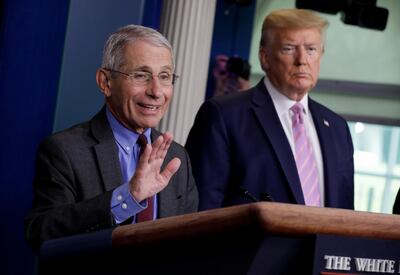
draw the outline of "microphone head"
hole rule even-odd
[[[241,196],[250,200],[253,202],[258,202],[257,198],[256,198],[246,189],[240,186],[238,187],[238,191],[239,191]]]
[[[273,202],[273,200],[271,196],[267,193],[266,192],[262,192],[260,195],[260,200],[263,201]]]

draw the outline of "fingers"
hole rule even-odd
[[[157,153],[160,147],[165,141],[164,142],[164,138],[161,134],[151,145],[151,152],[149,160],[150,162],[155,160],[157,157]]]
[[[179,168],[181,164],[181,162],[179,158],[174,158],[169,162],[165,168],[161,173],[161,174],[164,178],[166,182],[169,182],[170,178],[176,173]]]
[[[166,132],[155,140],[152,145],[152,150],[149,161],[153,161],[157,159],[164,159],[171,144],[173,139],[172,138],[172,134],[168,132]]]
[[[137,166],[142,166],[149,162],[150,157],[152,152],[152,146],[150,144],[146,144],[146,145],[143,152],[141,154],[139,158]]]
[[[173,135],[169,132],[167,132],[162,135],[159,136],[151,145],[147,144],[139,159],[138,164],[138,165],[142,166],[155,161],[158,160],[162,160],[160,164],[161,165],[166,156],[166,155],[171,144],[173,140]]]
[[[179,168],[182,162],[177,158],[172,159],[160,173],[160,170],[172,141],[172,134],[167,132],[156,139],[151,145],[147,144],[140,158],[134,174],[130,182],[130,189],[131,193],[136,200],[140,201],[153,195],[159,192],[167,186],[171,178]]]
[[[160,146],[158,153],[157,152],[158,157],[164,159],[173,140],[172,135],[171,133],[167,132],[163,135],[164,139],[164,143]]]

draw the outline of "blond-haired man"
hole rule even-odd
[[[307,10],[288,9],[274,11],[265,18],[262,29],[262,36],[259,49],[259,59],[266,76],[254,87],[246,92],[214,98],[204,103],[198,113],[186,144],[193,166],[194,175],[199,192],[199,209],[209,209],[250,202],[249,193],[256,199],[271,198],[278,202],[353,209],[354,199],[353,173],[354,175],[352,139],[346,121],[332,111],[310,98],[309,93],[316,85],[325,43],[324,37],[327,21],[315,13]]]

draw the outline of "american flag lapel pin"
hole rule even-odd
[[[328,121],[324,119],[323,122],[326,127],[330,127],[330,125]]]

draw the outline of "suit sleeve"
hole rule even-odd
[[[44,241],[51,239],[74,234],[89,232],[113,226],[110,208],[110,203],[112,191],[106,192],[89,199],[80,198],[77,191],[81,184],[77,182],[71,162],[68,156],[57,141],[51,139],[47,139],[40,145],[36,165],[36,175],[34,181],[34,192],[33,205],[25,220],[25,230],[26,238],[32,247],[37,250]]]
[[[187,171],[187,186],[186,191],[187,189],[186,196],[186,201],[185,206],[184,213],[190,213],[198,211],[198,207],[199,201],[198,193],[193,174],[191,163],[188,154],[185,149],[185,156]]]
[[[400,188],[399,190],[396,197],[395,202],[393,206],[393,214],[400,214]]]
[[[349,178],[347,179],[348,185],[348,192],[345,192],[347,193],[342,195],[347,196],[347,199],[345,199],[345,204],[343,208],[351,209],[354,210],[354,149],[351,135],[347,122],[345,122],[347,140],[348,146],[348,150],[347,167],[349,167],[349,171],[347,177]]]
[[[203,210],[222,207],[229,179],[230,171],[230,159],[229,140],[226,127],[223,116],[218,105],[213,101],[207,101],[201,107],[197,115],[193,126],[189,134],[186,145],[193,168],[193,172],[199,193],[199,210]]]

